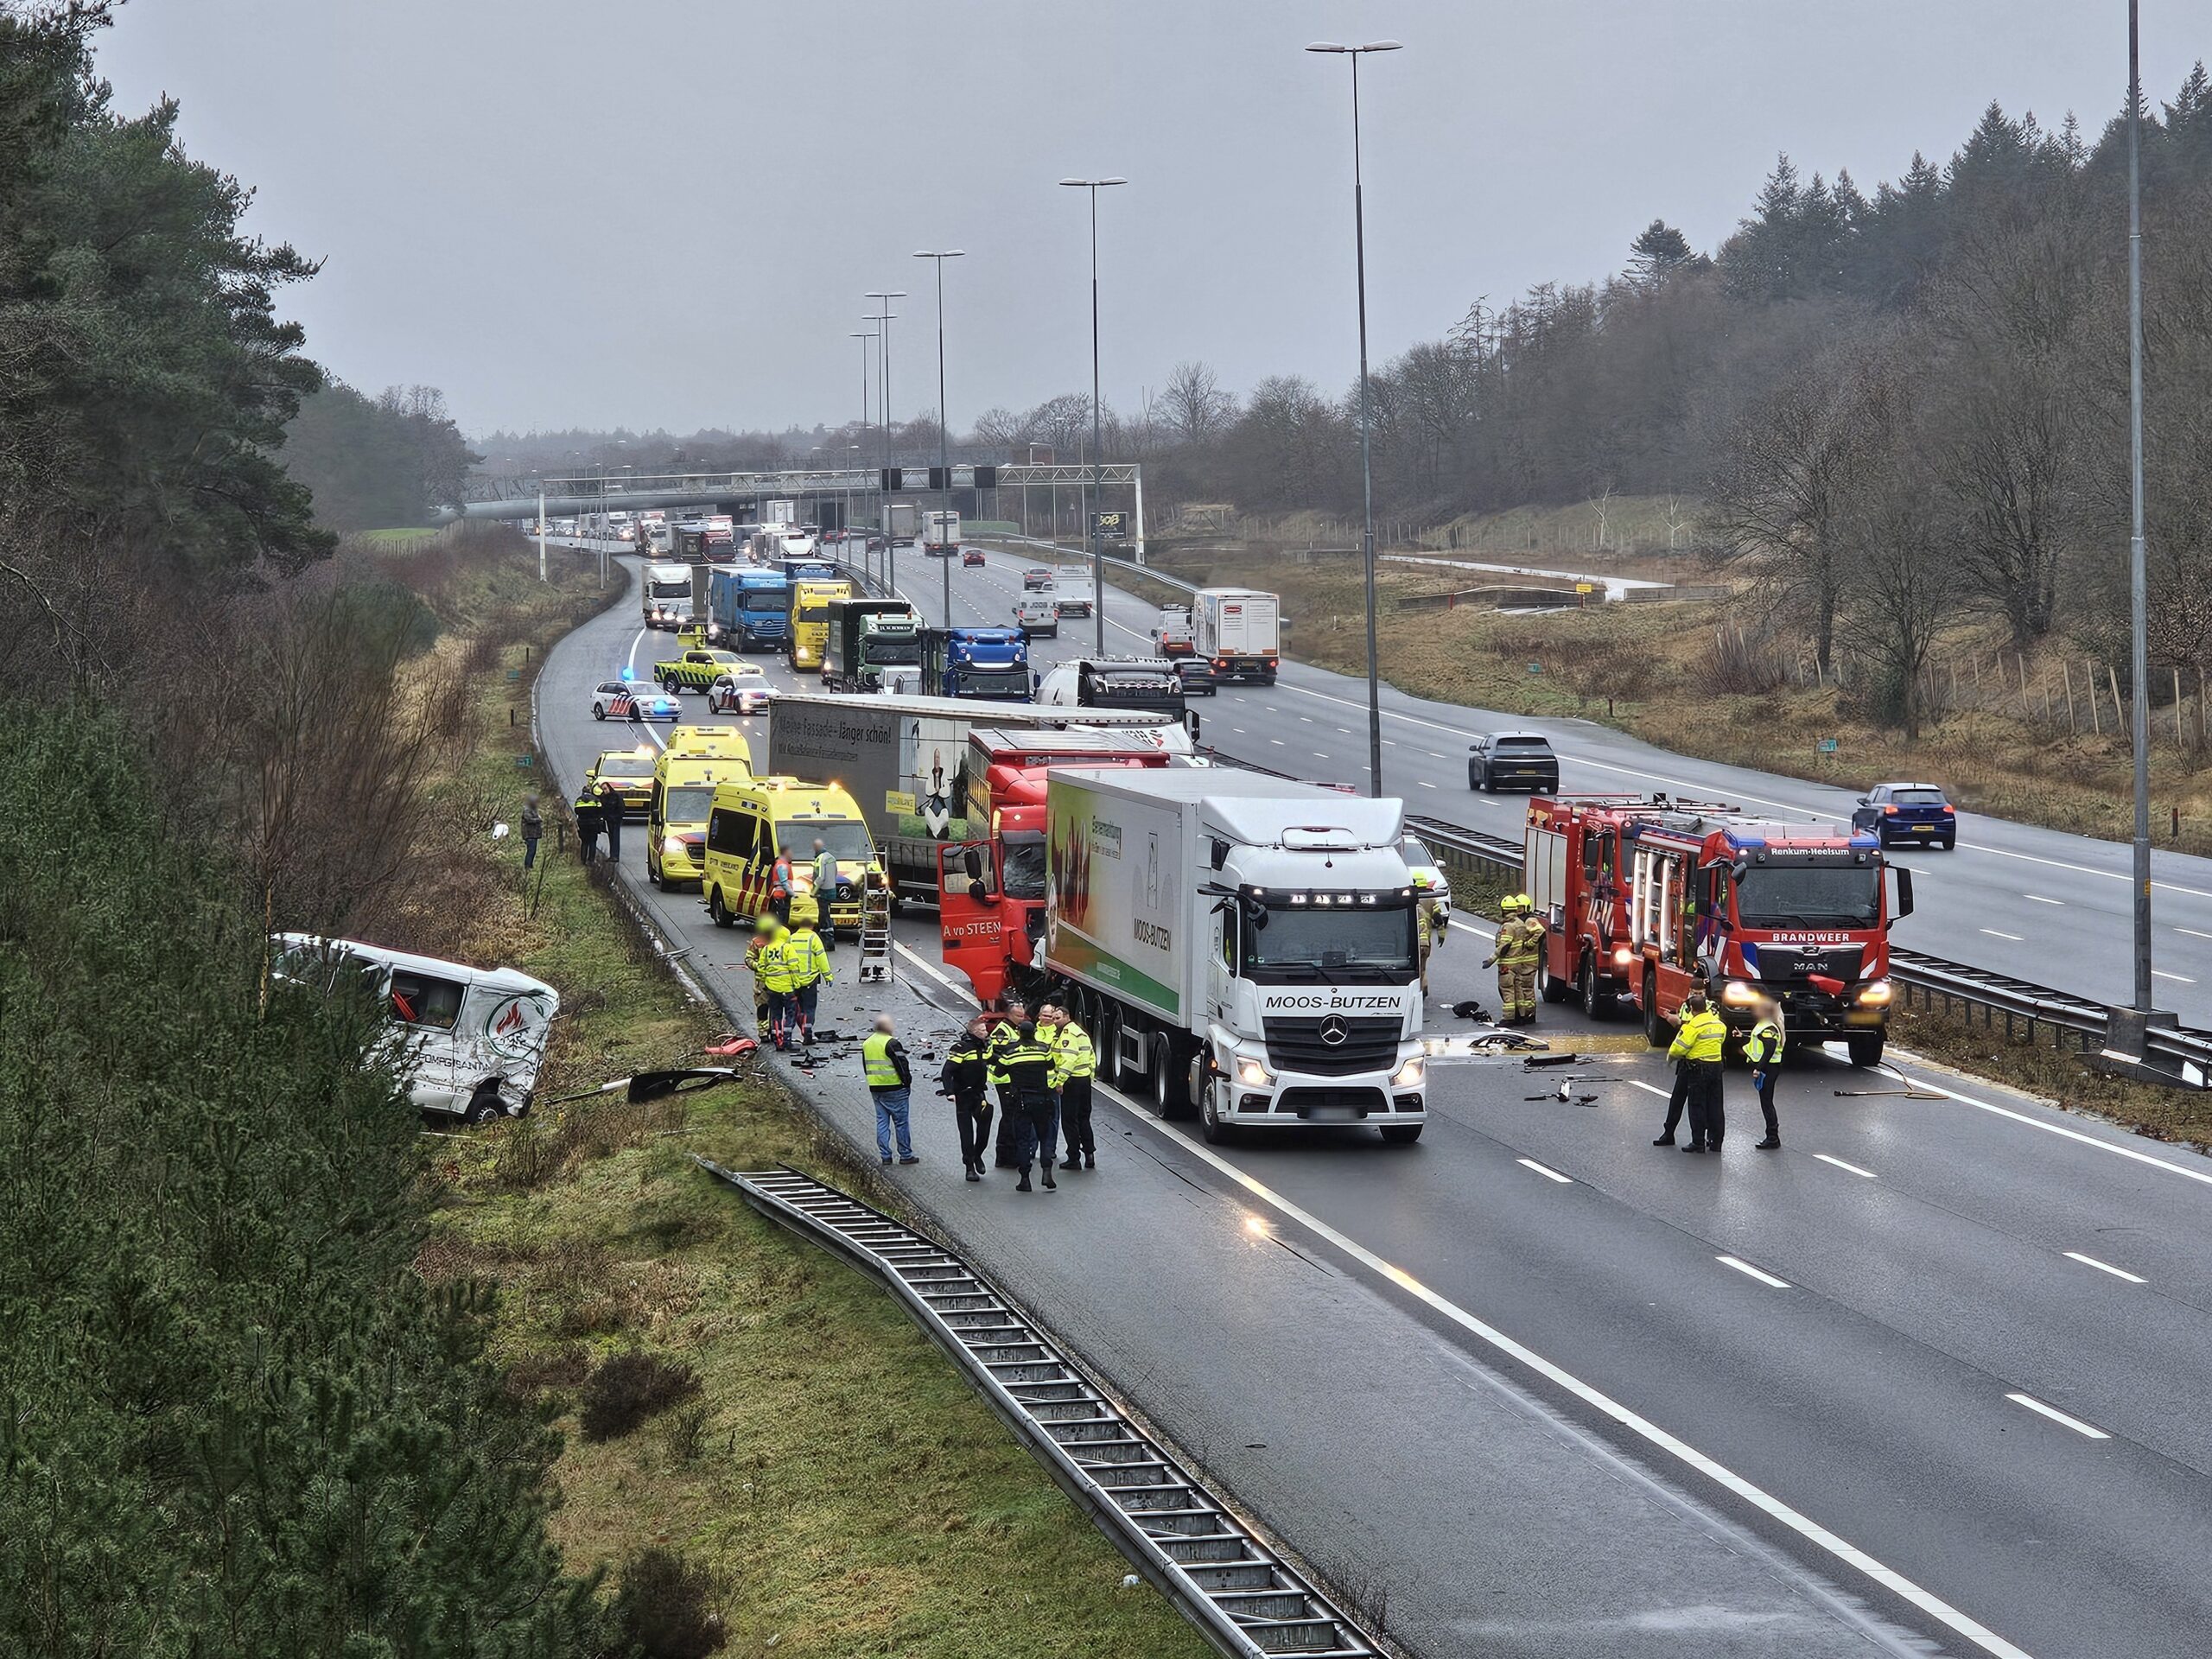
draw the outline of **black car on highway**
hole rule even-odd
[[[1208,696],[1217,695],[1219,681],[1212,664],[1205,658],[1191,656],[1171,658],[1185,696],[1204,695]]]
[[[1492,792],[1502,788],[1523,788],[1534,792],[1556,792],[1560,786],[1559,762],[1547,739],[1540,734],[1507,732],[1479,734],[1469,746],[1468,779],[1470,789]]]

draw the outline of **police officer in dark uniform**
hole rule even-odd
[[[988,1015],[976,1014],[950,1049],[940,1072],[940,1089],[953,1100],[966,1180],[982,1180],[985,1147],[990,1138],[993,1109],[987,1090],[990,1065],[988,1044],[995,1030]]]
[[[988,1082],[997,1096],[1000,1116],[994,1152],[994,1164],[1000,1168],[1013,1168],[1016,1166],[1017,1103],[1010,1079],[1004,1067],[1003,1054],[1017,1039],[1017,1025],[1025,1016],[1019,1009],[983,1015],[992,1024],[986,1048]]]
[[[1031,1192],[1030,1166],[1041,1157],[1043,1185],[1049,1190],[1057,1187],[1053,1178],[1058,1110],[1051,1084],[1054,1050],[1039,1039],[1035,1024],[1026,1020],[1017,1027],[1014,1041],[1001,1049],[1000,1064],[1007,1075],[1014,1105],[1015,1161],[1020,1173],[1016,1191]]]

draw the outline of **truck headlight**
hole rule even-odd
[[[1758,987],[1745,982],[1732,980],[1724,986],[1720,995],[1723,1002],[1732,1007],[1747,1007],[1759,1001],[1761,994]]]
[[[1256,1060],[1241,1058],[1237,1063],[1237,1077],[1240,1084],[1255,1087],[1267,1087],[1272,1084],[1272,1077],[1265,1066]]]
[[[1885,1005],[1892,1000],[1894,990],[1891,982],[1885,980],[1872,982],[1862,988],[1856,995],[1859,1005],[1878,1007]]]
[[[1612,961],[1617,967],[1626,967],[1633,959],[1633,952],[1629,946],[1619,946],[1612,952]]]
[[[1421,1087],[1425,1082],[1426,1060],[1424,1056],[1415,1055],[1406,1061],[1392,1077],[1391,1086],[1395,1089],[1410,1089]]]

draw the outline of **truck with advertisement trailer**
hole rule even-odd
[[[919,665],[921,623],[918,614],[906,601],[855,598],[832,601],[828,607],[826,642],[821,676],[823,685],[834,690],[863,692],[880,690],[887,667]]]
[[[1195,593],[1192,616],[1192,652],[1212,664],[1217,679],[1274,683],[1277,678],[1281,639],[1280,601],[1274,594],[1237,588],[1207,588]]]
[[[1059,766],[1047,775],[1044,967],[1054,994],[1094,1037],[1103,1078],[1135,1084],[1163,1117],[1195,1110],[1207,1139],[1219,1143],[1243,1127],[1300,1128],[1367,1124],[1399,1145],[1418,1139],[1426,1119],[1426,1061],[1421,1044],[1414,887],[1402,853],[1403,802],[1366,798],[1251,772],[1201,766],[1135,772]]]
[[[927,904],[937,900],[939,845],[982,838],[988,831],[970,824],[969,734],[976,728],[1057,730],[1079,725],[1107,727],[1127,734],[1126,749],[1188,755],[1190,738],[1180,726],[1161,716],[1052,710],[925,696],[853,696],[798,690],[778,695],[771,710],[766,766],[769,771],[837,783],[858,801],[880,848],[894,895]]]
[[[707,613],[713,641],[737,651],[783,650],[789,637],[789,583],[779,571],[743,567],[709,572]]]
[[[1193,762],[1173,747],[1167,727],[1072,726],[977,728],[969,732],[964,771],[968,841],[937,842],[938,898],[943,960],[967,977],[980,1002],[998,1006],[1010,984],[1019,990],[1040,988],[1033,969],[1044,932],[1046,803],[1049,772],[1057,766],[1154,768]]]
[[[1579,1000],[1590,1015],[1602,1019],[1624,1004],[1639,1015],[1653,1046],[1667,1044],[1687,995],[1701,989],[1733,1030],[1747,1030],[1771,1001],[1790,1040],[1843,1040],[1853,1064],[1867,1067],[1880,1060],[1891,998],[1887,931],[1914,908],[1910,871],[1895,867],[1894,894],[1876,837],[1835,823],[1760,819],[1729,804],[1645,795],[1541,796],[1531,799],[1525,823],[1522,882],[1546,930],[1538,987],[1548,1001]]]
[[[1020,702],[1028,701],[1033,690],[1027,639],[1020,629],[988,627],[925,628],[922,639],[922,688],[925,695]]]

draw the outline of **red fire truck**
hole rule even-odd
[[[938,889],[942,953],[945,964],[967,976],[980,1001],[991,1007],[1033,959],[1035,947],[1043,936],[1046,878],[1046,798],[1047,774],[1052,766],[1166,766],[1171,757],[1159,744],[1158,728],[1092,728],[1059,729],[974,729],[969,734],[965,773],[968,782],[967,820],[972,830],[988,826],[988,840],[945,843],[938,849]]]
[[[1637,1010],[1655,1047],[1669,1041],[1683,998],[1703,988],[1732,1028],[1748,1029],[1765,1001],[1777,1002],[1790,1038],[1844,1039],[1853,1064],[1871,1066],[1881,1058],[1891,995],[1886,931],[1913,908],[1910,872],[1897,867],[1892,902],[1877,838],[1834,824],[1759,819],[1726,804],[1673,800],[1663,795],[1566,795],[1531,799],[1524,833],[1523,885],[1548,931],[1539,988],[1548,1001],[1578,1000],[1592,1017],[1604,1018],[1624,1002]]]

